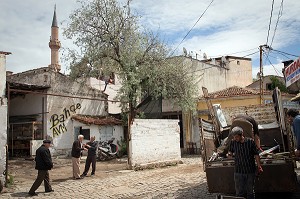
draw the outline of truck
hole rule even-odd
[[[285,111],[282,106],[281,99],[281,93],[277,87],[273,92],[273,103],[276,116],[276,121],[270,124],[259,125],[259,132],[261,144],[265,151],[261,156],[261,162],[264,172],[258,176],[255,181],[255,192],[296,192],[299,186],[295,170],[296,166],[293,136],[289,124],[286,119]],[[201,148],[201,154],[203,162],[203,168],[206,174],[208,189],[209,193],[220,193],[227,194],[235,192],[234,179],[234,158],[219,157],[217,149],[228,135],[230,130],[230,126],[226,127],[221,127],[219,116],[210,101],[207,94],[207,90],[203,90],[204,96],[206,100],[211,118],[212,121],[206,121],[202,119],[199,119],[199,123]],[[271,153],[272,149],[277,149]]]

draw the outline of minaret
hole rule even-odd
[[[61,68],[60,64],[59,63],[59,49],[61,46],[61,44],[58,37],[58,30],[59,28],[57,24],[56,11],[56,4],[54,8],[54,12],[53,19],[51,29],[51,35],[50,39],[49,46],[51,50],[51,64],[48,66],[53,69],[57,72],[59,72]]]

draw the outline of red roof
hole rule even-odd
[[[236,86],[235,86],[222,90],[210,93],[208,93],[209,98],[221,98],[234,97],[245,96],[258,95],[260,94],[260,90],[258,89],[244,88]],[[268,90],[264,90],[264,95],[272,95],[272,92],[274,91]],[[295,96],[295,95],[282,92],[281,91],[281,95],[284,96],[291,96],[291,97]],[[203,97],[204,96],[200,97],[203,98]]]
[[[222,90],[214,92],[208,94],[209,98],[222,98],[229,97],[240,96],[251,95],[255,95],[259,94],[259,91],[247,88],[243,88],[236,86],[235,86]]]
[[[82,123],[86,124],[103,125],[101,126],[112,125],[122,125],[122,120],[120,120],[110,116],[98,116],[80,115],[73,115],[72,118],[73,119]]]

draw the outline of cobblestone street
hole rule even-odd
[[[73,180],[69,178],[65,179],[53,179],[52,186],[55,192],[49,193],[44,193],[44,189],[43,185],[37,190],[38,196],[32,198],[58,198],[62,199],[67,198],[102,198],[131,198],[135,199],[144,198],[155,198],[153,199],[170,198],[187,199],[192,198],[215,199],[217,194],[211,194],[207,192],[205,173],[203,172],[200,158],[196,157],[187,157],[182,158],[183,164],[161,168],[138,171],[134,171],[122,169],[116,169],[110,170],[109,168],[101,171],[101,165],[106,163],[101,162],[97,162],[97,172],[95,177],[87,177],[81,180]],[[14,191],[11,193],[3,193],[0,198],[26,198],[28,197],[27,193],[34,180],[29,180],[22,183],[16,183]],[[281,196],[277,194],[277,197],[266,195],[257,196],[257,198],[285,198],[286,194]],[[55,175],[59,175],[55,169],[50,172],[50,176]],[[35,173],[31,176],[35,178]],[[289,198],[298,198],[293,196]],[[72,168],[67,165],[67,167]]]
[[[43,186],[40,187],[37,192],[39,195],[32,198],[209,198],[215,198],[215,195],[207,193],[205,175],[200,164],[200,158],[183,158],[184,164],[162,168],[139,171],[122,170],[118,171],[104,171],[108,174],[105,178],[91,177],[87,177],[81,180],[68,180],[53,184],[53,189],[56,191],[52,193],[44,193]],[[5,193],[1,195],[1,198],[19,198],[28,197],[27,193],[32,183],[28,183],[16,186],[14,193]],[[102,171],[97,170],[97,175]],[[51,171],[50,176],[51,174],[56,171]]]

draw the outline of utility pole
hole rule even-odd
[[[260,77],[259,75],[260,81],[260,104],[263,104],[263,97],[264,93],[263,84],[263,64],[262,60],[263,54],[262,56],[263,50],[263,48],[267,48],[269,47],[265,44],[266,45],[261,45],[259,46],[260,56]]]
[[[263,48],[262,50],[263,46],[261,45],[259,46],[260,56],[260,71],[259,75],[260,81],[260,104],[264,103],[263,102],[263,77],[262,79],[263,75],[263,67],[262,58],[262,54]]]

